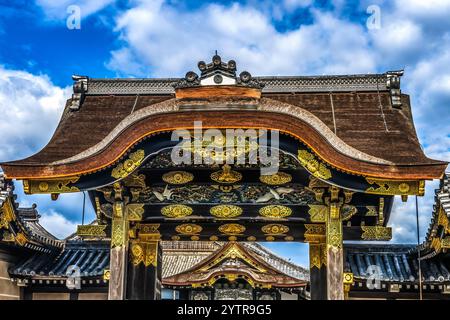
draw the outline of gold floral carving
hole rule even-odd
[[[96,237],[101,238],[106,237],[105,228],[106,230],[107,225],[78,225],[77,228],[77,235],[83,237]]]
[[[388,227],[378,226],[361,226],[361,228],[363,232],[361,238],[364,240],[376,240],[387,241],[392,239],[392,228]]]
[[[382,180],[371,178],[366,178],[368,184],[373,185],[366,189],[367,194],[368,193],[386,195],[423,195],[424,193],[425,182],[423,180],[415,181],[404,181],[386,180]]]
[[[150,235],[159,234],[159,230],[160,224],[140,224],[139,227],[139,235],[141,236],[146,235]]]
[[[289,230],[290,229],[286,226],[281,224],[270,224],[263,226],[261,229],[262,232],[268,235],[282,235],[288,232]]]
[[[332,176],[331,172],[324,163],[323,163],[316,158],[316,156],[306,150],[299,150],[298,153],[298,158],[301,164],[314,176],[321,179],[327,180],[331,178]]]
[[[261,182],[270,185],[280,185],[285,184],[291,181],[293,177],[289,174],[284,172],[278,172],[278,173],[271,175],[261,175],[259,178]]]
[[[211,208],[210,211],[211,215],[212,215],[218,218],[224,219],[233,218],[237,217],[241,215],[243,211],[240,207],[233,205],[219,205]]]
[[[309,213],[311,222],[325,222],[326,220],[327,215],[328,211],[328,207],[324,205],[311,205],[310,203],[308,213]]]
[[[185,235],[194,235],[198,234],[202,231],[202,227],[200,225],[192,224],[181,224],[183,225],[179,225],[174,229],[179,233]]]
[[[125,209],[126,213],[126,216],[129,221],[141,221],[143,217],[144,212],[145,212],[144,208],[144,204],[138,203],[132,203],[134,204],[130,204],[126,205]]]
[[[194,179],[194,175],[191,173],[184,171],[172,171],[164,174],[163,173],[162,180],[165,182],[171,184],[177,184],[175,185],[184,184],[190,182]]]
[[[365,216],[370,217],[374,217],[378,216],[377,211],[375,206],[366,206],[367,211],[366,212]]]
[[[161,214],[169,218],[180,218],[188,216],[192,214],[194,210],[190,207],[185,205],[181,205],[177,204],[178,205],[170,205],[166,206],[161,209]]]
[[[73,186],[69,186],[69,184],[76,183],[79,179],[78,175],[73,177],[47,180],[23,180],[24,192],[27,194],[56,194],[63,193],[80,192],[79,188]]]
[[[222,225],[217,229],[222,233],[228,235],[238,235],[244,233],[246,229],[245,227],[239,224],[235,224],[234,223],[230,224],[226,224]]]
[[[145,157],[145,153],[144,150],[140,149],[135,152],[130,154],[128,158],[122,163],[120,163],[112,170],[111,175],[113,178],[120,179],[127,177],[130,174],[142,163]]]
[[[242,178],[242,174],[238,172],[231,170],[231,167],[227,164],[226,164],[222,166],[222,170],[214,172],[210,176],[212,180],[221,183],[234,183],[240,181]]]
[[[259,214],[262,216],[267,218],[280,219],[290,216],[292,213],[292,209],[288,207],[280,205],[270,205],[263,207],[259,210]]]

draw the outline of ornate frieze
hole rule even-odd
[[[130,174],[142,163],[145,157],[145,154],[144,150],[140,149],[130,154],[128,158],[122,163],[120,163],[112,170],[111,175],[113,178],[120,179],[127,177]]]
[[[288,207],[280,205],[270,205],[268,206],[263,207],[259,210],[259,214],[265,218],[278,219],[286,218],[292,214],[292,209]]]
[[[392,228],[388,227],[378,226],[361,226],[361,228],[363,232],[361,238],[364,240],[374,240],[387,241],[392,239]]]
[[[240,207],[233,205],[219,205],[211,208],[210,211],[211,215],[212,215],[218,218],[224,219],[235,218],[241,215],[243,211]]]
[[[305,242],[312,243],[323,243],[325,242],[326,232],[326,228],[325,224],[305,224],[305,232],[304,234]]]
[[[185,205],[178,204],[176,205],[170,205],[166,206],[161,209],[161,214],[169,218],[180,218],[188,216],[192,214],[194,210],[190,207]]]

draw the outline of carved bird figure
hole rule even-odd
[[[155,190],[152,191],[156,198],[161,202],[165,200],[165,199],[170,200],[170,199],[172,195],[173,191],[168,189],[168,185],[166,185],[164,191],[161,193]]]
[[[295,190],[292,188],[283,187],[279,187],[274,190],[271,188],[269,188],[269,192],[258,198],[255,202],[258,203],[264,203],[269,201],[274,198],[275,200],[283,199],[285,194],[289,194]]]

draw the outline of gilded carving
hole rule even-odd
[[[387,241],[392,239],[392,228],[388,227],[378,226],[361,226],[361,228],[363,232],[361,238],[364,240],[383,240]]]
[[[365,216],[369,217],[373,216],[374,217],[378,216],[377,211],[375,206],[366,206],[367,211],[366,212]]]
[[[140,224],[139,227],[139,235],[141,236],[146,235],[150,235],[159,234],[159,230],[160,224]]]
[[[77,228],[77,235],[83,237],[96,237],[101,238],[106,237],[105,228],[106,230],[107,225],[78,225]]]
[[[358,211],[356,207],[352,205],[350,205],[344,204],[341,209],[342,221],[346,221],[351,219]]]
[[[321,243],[325,242],[326,230],[326,228],[324,224],[305,224],[305,231],[304,236],[305,238],[305,242],[312,243]]]
[[[198,234],[202,231],[202,227],[200,225],[192,224],[181,224],[183,225],[178,225],[175,229],[178,233],[186,235],[194,235]]]
[[[165,182],[171,184],[179,185],[180,184],[184,184],[190,182],[194,179],[194,175],[191,173],[184,171],[172,171],[164,174],[163,173],[162,180]]]
[[[15,239],[16,243],[20,245],[20,246],[24,246],[27,242],[28,240],[26,236],[22,232],[18,232],[15,237]]]
[[[194,210],[190,207],[185,205],[180,205],[176,204],[178,205],[170,205],[166,206],[161,209],[161,214],[169,218],[180,218],[188,216],[192,214]]]
[[[259,178],[261,182],[270,185],[280,185],[285,184],[291,181],[293,177],[289,174],[284,172],[278,172],[278,173],[270,175],[261,175]]]
[[[134,204],[130,204],[126,205],[125,209],[127,218],[130,221],[141,221],[143,217],[144,212],[145,212],[144,208],[144,204],[138,203],[132,203]]]
[[[210,211],[211,215],[212,215],[218,218],[224,219],[233,218],[237,217],[241,215],[243,211],[240,207],[233,205],[219,205],[211,208]]]
[[[309,207],[308,214],[309,212],[311,222],[325,222],[326,220],[327,215],[328,211],[328,207],[324,205],[314,205],[310,204]]]
[[[15,215],[13,206],[9,198],[4,203],[2,207],[0,207],[1,211],[0,220],[0,229],[3,228],[8,228],[11,221],[15,220]]]
[[[141,262],[147,267],[152,266],[157,267],[158,242],[159,241],[151,241],[149,242],[137,240],[133,240],[130,247],[132,264],[137,267]]]
[[[244,233],[246,229],[244,226],[237,224],[231,223],[233,224],[226,224],[222,225],[217,229],[222,233],[228,235],[238,235]]]
[[[326,248],[325,244],[321,243],[310,243],[309,246],[309,251],[310,269],[315,268],[319,269],[323,266],[326,266],[327,258]]]
[[[64,178],[48,180],[23,180],[24,190],[25,194],[54,194],[76,192],[80,192],[79,188],[73,186],[69,186],[69,184],[75,184],[79,179],[78,175],[74,177]]]
[[[128,221],[124,219],[117,218],[113,218],[112,223],[111,248],[117,247],[121,247],[126,245],[128,240]]]
[[[301,164],[314,176],[321,179],[327,180],[331,178],[332,176],[331,172],[324,163],[323,163],[317,159],[316,160],[316,156],[306,150],[299,150],[298,153],[298,158]]]
[[[145,188],[146,187],[145,176],[144,174],[132,174],[128,176],[123,180],[123,182],[124,186],[131,187]]]
[[[385,195],[424,195],[424,188],[425,184],[423,180],[415,181],[404,181],[386,180],[382,180],[371,178],[366,178],[367,181],[371,186],[366,189],[366,192],[369,193]]]
[[[287,226],[279,224],[270,224],[263,226],[261,229],[262,232],[268,235],[282,235],[288,232],[289,230],[289,228]]]
[[[140,149],[135,152],[130,154],[128,158],[122,163],[120,163],[112,170],[111,175],[113,178],[120,179],[127,177],[130,174],[142,163],[145,157],[145,153],[144,150]]]
[[[343,236],[342,229],[342,221],[340,213],[340,208],[339,204],[335,203],[330,203],[329,208],[329,215],[327,220],[326,229],[326,239],[327,247],[336,248],[341,249],[342,247]]]
[[[109,281],[111,276],[111,273],[109,269],[105,269],[103,273],[103,278],[105,281]]]
[[[226,164],[222,166],[222,170],[220,171],[213,172],[210,177],[214,181],[221,183],[235,183],[241,180],[242,178],[242,174],[238,172],[231,170],[231,167],[227,164]]]
[[[277,219],[281,219],[290,216],[292,213],[292,209],[288,207],[280,205],[270,205],[268,206],[263,207],[259,210],[259,214],[264,217],[268,218]]]

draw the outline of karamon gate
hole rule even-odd
[[[424,195],[425,180],[441,178],[447,163],[428,159],[422,152],[413,125],[408,96],[400,92],[401,71],[376,75],[304,77],[253,77],[245,71],[236,76],[236,62],[224,63],[217,54],[210,63],[199,62],[200,75],[189,71],[183,79],[124,79],[108,80],[75,77],[74,93],[67,105],[55,134],[44,149],[27,159],[1,164],[7,178],[22,180],[27,194],[50,194],[55,201],[60,193],[87,191],[96,210],[97,223],[78,227],[78,234],[83,237],[110,237],[109,299],[159,299],[161,284],[161,241],[258,241],[309,242],[311,299],[343,299],[353,276],[344,272],[343,241],[390,240],[392,231],[387,225],[395,194],[405,199],[411,195]],[[223,279],[253,283],[252,275],[238,270],[197,278],[197,287],[207,286]],[[201,266],[206,275],[210,265],[206,263]]]

